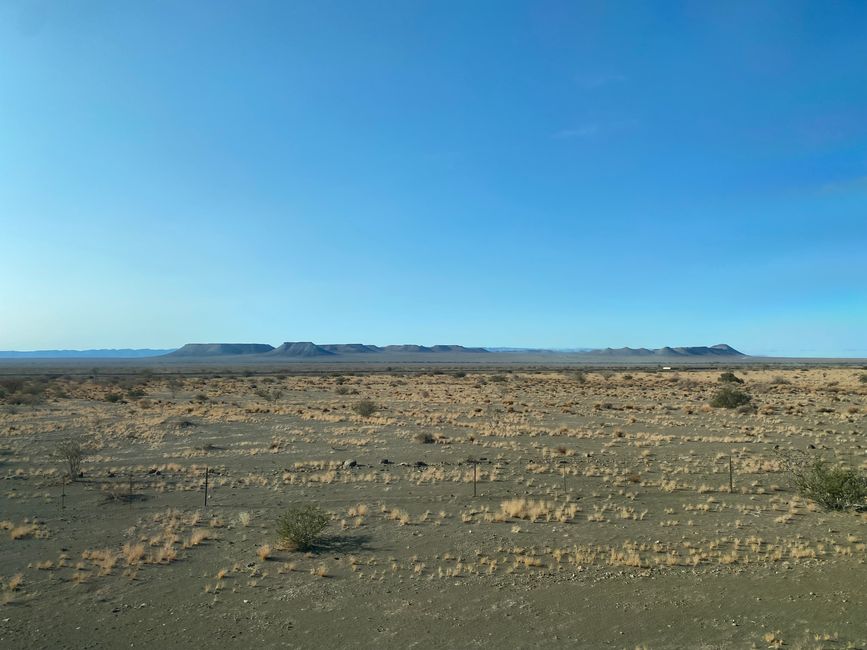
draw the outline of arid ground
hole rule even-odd
[[[867,513],[826,511],[794,492],[785,462],[796,451],[867,470],[867,384],[859,380],[864,370],[851,367],[736,367],[753,406],[739,409],[710,408],[721,370],[568,370],[313,372],[214,371],[191,376],[175,371],[30,375],[17,383],[7,367],[0,425],[0,648],[216,647],[376,647],[797,648],[867,648]],[[295,503],[319,504],[332,518],[319,545],[307,553],[282,549],[274,528],[281,511]],[[85,450],[80,476],[70,483],[56,449],[65,440],[77,440]],[[353,408],[367,398],[379,409],[368,417]]]

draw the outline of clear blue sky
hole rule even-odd
[[[867,2],[516,2],[512,1],[180,2],[0,0],[0,349],[177,346],[190,341],[427,343],[563,347],[697,345],[726,342],[749,353],[867,356]]]

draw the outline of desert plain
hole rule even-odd
[[[827,511],[796,492],[787,468],[792,457],[815,457],[865,471],[867,462],[867,386],[861,366],[769,365],[703,368],[398,368],[356,369],[124,367],[63,370],[2,368],[4,395],[0,416],[0,648],[372,647],[785,648],[867,648],[867,513]],[[299,551],[282,546],[275,529],[280,514],[292,504],[316,504],[328,514],[329,524],[312,550]],[[752,402],[741,409],[711,408],[722,370],[733,371]],[[58,449],[71,440],[83,450],[80,474],[72,477]]]

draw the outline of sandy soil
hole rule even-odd
[[[719,387],[719,371],[510,372],[253,375],[238,372],[193,378],[161,373],[33,379],[33,403],[0,407],[0,647],[407,647],[768,648],[855,648],[867,646],[867,514],[825,511],[792,491],[784,460],[794,450],[867,470],[867,387],[856,368],[740,368],[753,409],[712,409],[707,404]],[[276,517],[292,503],[318,503],[332,518],[318,547],[307,553],[281,549],[275,530]],[[54,455],[59,441],[78,439],[86,450],[81,479],[65,483],[65,464]],[[380,409],[367,418],[352,411],[360,399],[372,399]],[[203,503],[206,467],[210,502]]]

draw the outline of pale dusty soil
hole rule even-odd
[[[405,374],[221,377],[181,379],[160,375],[115,381],[111,377],[52,379],[43,404],[0,408],[0,647],[450,647],[839,648],[867,646],[867,516],[856,512],[828,513],[793,492],[782,460],[796,449],[866,470],[867,385],[858,381],[861,370],[846,368],[772,369],[740,369],[757,410],[743,413],[705,406],[719,386],[716,371],[590,373],[582,384],[569,372],[470,373],[466,376]],[[308,554],[278,548],[274,520],[287,504],[316,502],[333,517],[321,544]],[[51,455],[59,439],[79,438],[87,449],[82,478],[62,488],[63,465]],[[360,398],[372,398],[382,409],[366,419],[350,409]],[[203,509],[204,467],[209,467],[210,504]],[[475,498],[469,457],[480,460]],[[263,543],[274,547],[265,561],[256,554]],[[729,456],[734,470],[734,493],[729,493]],[[437,441],[426,445],[415,438],[425,432]],[[112,392],[124,398],[115,404],[105,400]]]

